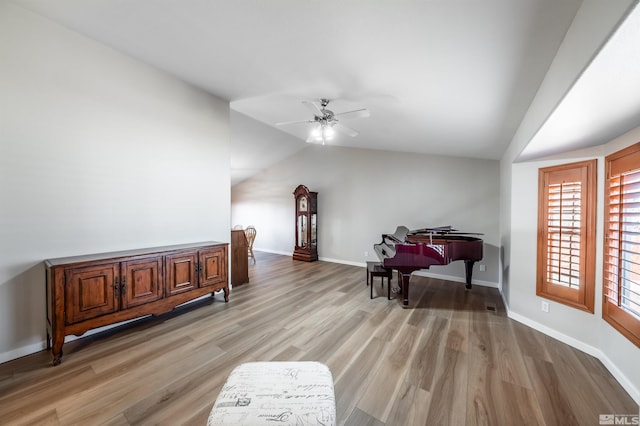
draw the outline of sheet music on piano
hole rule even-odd
[[[445,226],[425,228],[409,231],[408,235],[420,235],[427,234],[430,238],[430,244],[433,244],[433,236],[449,236],[460,235],[464,236],[475,235],[484,235],[481,233],[459,232],[457,229],[450,225]]]
[[[443,226],[431,228],[423,228],[416,230],[410,231],[410,234],[428,234],[430,238],[430,244],[433,244],[433,235],[436,234],[442,235],[457,231],[458,230],[454,228],[450,225],[446,225],[448,226]]]

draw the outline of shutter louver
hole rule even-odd
[[[606,233],[608,243],[605,247],[604,266],[604,287],[605,297],[612,303],[640,319],[640,170],[628,173],[609,179],[609,221]]]
[[[551,283],[577,289],[580,285],[580,252],[581,230],[581,182],[563,182],[549,185],[548,193],[547,230],[548,235],[547,242],[547,280]]]
[[[603,303],[602,318],[640,348],[640,143],[631,146],[606,157],[605,208],[605,216],[603,258]]]
[[[536,294],[585,311],[593,312],[595,285],[595,203],[596,159],[581,162],[539,169],[538,249],[537,254],[537,275]]]

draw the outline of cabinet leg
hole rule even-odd
[[[52,348],[53,361],[52,362],[53,366],[58,366],[61,362],[62,354],[63,356],[62,347],[64,342],[64,338],[61,342],[54,341]]]
[[[224,293],[224,298],[226,304],[228,301],[228,296],[229,292],[228,287],[226,287],[223,289]]]

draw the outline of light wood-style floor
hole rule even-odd
[[[339,425],[598,425],[600,413],[636,414],[639,408],[597,359],[507,318],[498,290],[476,286],[467,292],[463,284],[422,277],[412,277],[410,308],[403,308],[399,299],[388,301],[376,278],[374,299],[370,301],[364,268],[323,262],[302,263],[283,256],[256,252],[257,265],[250,265],[250,283],[234,288],[226,305],[221,295],[175,314],[142,320],[130,325],[65,344],[62,365],[52,368],[50,354],[45,351],[0,365],[0,424],[127,425],[139,424],[203,425],[228,372],[240,363],[257,360],[316,360],[327,364],[333,373]]]

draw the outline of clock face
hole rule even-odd
[[[299,203],[298,210],[301,212],[306,212],[307,210],[307,198],[308,197],[304,196],[299,199]]]

